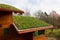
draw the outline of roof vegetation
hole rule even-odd
[[[37,19],[33,17],[25,16],[13,16],[13,20],[15,24],[19,30],[24,29],[34,28],[41,27],[48,26],[51,25],[41,20]]]
[[[19,9],[13,6],[6,4],[0,4],[0,8],[6,8],[10,10],[19,10]]]

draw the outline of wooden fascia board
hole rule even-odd
[[[5,8],[0,8],[0,11],[4,11],[13,12],[22,14],[25,13],[21,10],[12,10]]]
[[[40,30],[45,30],[53,28],[53,25],[43,27],[33,28],[27,29],[19,30],[14,23],[13,24],[16,29],[18,33],[18,34],[22,34],[30,32],[34,32]]]

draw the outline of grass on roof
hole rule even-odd
[[[0,8],[6,8],[12,10],[19,10],[19,9],[13,6],[6,4],[0,4]]]
[[[13,20],[14,22],[18,28],[19,29],[25,29],[34,28],[47,26],[51,25],[41,20],[37,19],[33,17],[25,16],[13,16]]]

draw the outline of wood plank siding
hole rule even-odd
[[[12,25],[12,18],[11,20],[12,16],[11,12],[6,12],[2,11],[4,12],[0,11],[0,35],[1,37],[4,33],[4,28],[9,28],[10,26],[11,23]],[[8,13],[9,13],[9,14],[8,15]],[[3,14],[4,14],[4,15],[3,16]]]

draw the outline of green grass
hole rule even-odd
[[[46,31],[47,36],[49,36],[60,37],[60,29],[53,29],[53,31],[49,30]],[[51,34],[51,32],[52,32],[52,33]]]
[[[0,8],[6,8],[12,10],[19,10],[19,9],[13,6],[6,4],[0,4]]]
[[[41,20],[37,19],[33,17],[25,16],[13,16],[13,20],[14,22],[18,28],[19,29],[25,29],[34,28],[47,26],[51,25]]]

